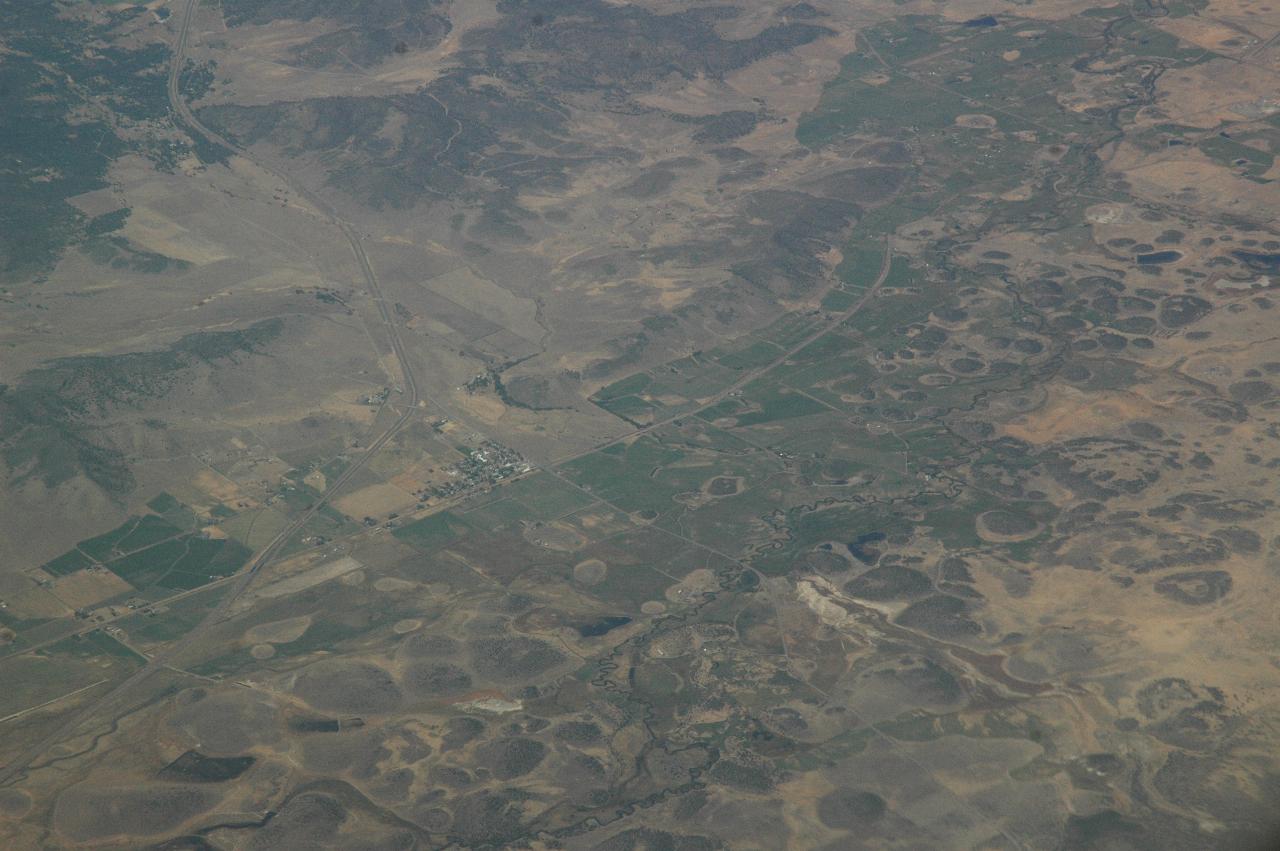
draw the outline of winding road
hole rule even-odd
[[[175,121],[190,131],[249,160],[287,185],[319,211],[348,241],[370,294],[376,303],[401,372],[407,407],[325,491],[318,500],[265,545],[235,581],[227,595],[196,627],[148,660],[146,664],[33,744],[0,770],[0,785],[10,784],[38,757],[100,713],[111,701],[119,699],[171,664],[183,651],[196,643],[221,620],[262,569],[274,561],[286,543],[309,522],[352,477],[419,412],[420,391],[395,323],[388,308],[377,277],[354,227],[336,215],[331,206],[291,180],[283,171],[247,153],[240,147],[200,122],[180,96],[180,79],[193,18],[201,0],[189,0],[184,10],[171,60],[167,84],[167,93]]]
[[[405,399],[403,411],[325,491],[318,500],[263,547],[236,578],[226,596],[197,626],[149,659],[142,667],[72,715],[0,769],[0,787],[18,780],[35,760],[107,709],[111,703],[127,696],[161,670],[169,669],[182,652],[197,644],[213,626],[217,625],[265,567],[278,558],[283,547],[367,464],[369,460],[420,412],[423,401],[452,417],[449,409],[422,392],[377,276],[354,225],[341,218],[329,203],[304,187],[282,167],[252,153],[201,122],[181,97],[180,82],[193,21],[201,0],[188,0],[182,13],[170,63],[166,89],[173,119],[190,133],[238,155],[287,185],[295,194],[312,206],[329,225],[340,231],[350,247],[382,323],[401,372]],[[816,329],[770,362],[750,370],[692,410],[629,431],[576,453],[545,464],[530,463],[531,471],[544,470],[560,476],[551,468],[601,449],[656,430],[710,408],[788,360],[805,347],[842,324],[873,300],[886,279],[891,268],[892,250],[887,238],[881,268],[875,281],[852,306],[818,324]]]

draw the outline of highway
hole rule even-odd
[[[887,278],[891,268],[892,254],[890,241],[886,238],[881,268],[876,279],[859,299],[844,311],[831,317],[799,342],[784,351],[771,361],[745,373],[732,383],[692,410],[680,413],[635,429],[619,436],[597,444],[585,450],[550,461],[550,466],[555,467],[641,435],[648,433],[682,419],[688,418],[713,407],[754,381],[781,365],[803,349],[844,323],[875,298]]]
[[[273,562],[284,545],[309,522],[356,473],[419,412],[419,387],[376,275],[355,229],[336,215],[331,206],[294,183],[283,171],[247,154],[244,150],[200,122],[182,99],[179,84],[192,22],[200,0],[189,0],[183,12],[171,60],[167,84],[168,99],[176,122],[209,141],[248,159],[283,182],[311,204],[346,238],[356,259],[369,293],[376,303],[400,369],[407,404],[402,414],[370,444],[356,460],[328,486],[319,499],[263,547],[235,579],[231,589],[218,605],[192,630],[154,656],[142,667],[38,740],[0,770],[0,785],[10,784],[38,757],[92,719],[111,703],[141,685],[155,673],[167,667],[185,650],[195,644],[222,619],[263,568]]]
[[[183,652],[199,642],[226,615],[260,572],[277,558],[285,544],[311,520],[373,456],[420,412],[419,404],[425,401],[447,416],[449,410],[422,392],[377,276],[354,226],[340,217],[332,206],[290,177],[285,169],[249,152],[199,121],[181,96],[180,81],[192,24],[201,0],[188,0],[182,12],[169,69],[166,91],[175,122],[193,133],[246,159],[288,186],[295,194],[312,206],[329,225],[340,231],[350,246],[369,294],[377,306],[379,316],[400,369],[405,399],[403,413],[371,442],[362,454],[330,484],[318,500],[270,541],[252,558],[247,568],[227,581],[233,586],[215,609],[189,632],[150,658],[146,664],[64,721],[0,769],[0,786],[14,783],[34,760],[145,682],[156,672],[169,668]],[[546,464],[530,463],[534,470],[546,470],[614,444],[643,435],[714,406],[779,365],[856,314],[874,298],[889,274],[892,250],[887,238],[878,278],[851,307],[819,324],[818,328],[770,362],[742,374],[736,381],[700,404],[698,408],[632,430],[589,448]]]

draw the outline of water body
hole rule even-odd
[[[578,627],[579,634],[583,637],[597,637],[605,634],[619,627],[631,622],[631,618],[624,616],[612,616],[603,618],[592,623]]]
[[[1251,269],[1262,272],[1280,272],[1280,253],[1263,253],[1238,250],[1232,252],[1232,256],[1246,264]]]

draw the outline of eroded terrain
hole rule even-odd
[[[1261,2],[810,3],[563,0],[154,0],[144,4],[0,3],[0,89],[23,126],[0,136],[9,204],[0,234],[0,746],[0,843],[9,848],[707,848],[1262,849],[1276,836],[1280,545],[1273,468],[1280,464],[1280,234],[1275,219],[1280,138],[1280,12]]]

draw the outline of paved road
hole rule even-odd
[[[34,743],[0,771],[0,785],[10,784],[39,756],[73,733],[115,700],[127,695],[158,671],[168,668],[183,651],[197,643],[213,626],[220,622],[262,569],[274,561],[287,541],[307,524],[360,469],[418,413],[421,400],[429,401],[443,412],[448,410],[422,393],[378,279],[356,229],[337,215],[332,206],[292,179],[285,169],[252,154],[200,122],[180,95],[180,79],[192,23],[201,0],[188,0],[182,14],[169,71],[167,91],[175,121],[208,141],[240,155],[280,180],[306,201],[346,237],[380,317],[401,371],[407,405],[401,415],[369,445],[365,452],[331,484],[317,502],[285,528],[254,557],[245,571],[233,578],[233,586],[224,599],[195,628],[155,655],[142,667]],[[887,239],[879,276],[859,300],[767,364],[747,372],[696,409],[633,430],[591,448],[544,465],[532,464],[534,469],[545,469],[649,432],[713,406],[776,367],[853,316],[874,298],[890,271],[892,252]]]
[[[90,720],[112,701],[124,696],[171,663],[183,651],[197,642],[222,619],[262,569],[273,561],[290,538],[304,527],[367,462],[418,413],[419,393],[418,384],[375,273],[355,229],[337,216],[329,205],[293,182],[283,171],[247,154],[234,143],[202,124],[194,115],[181,97],[179,83],[192,22],[200,0],[189,0],[183,12],[169,70],[167,93],[175,119],[189,130],[250,160],[285,183],[322,213],[348,240],[370,293],[376,303],[401,371],[407,402],[404,412],[368,446],[364,453],[334,481],[314,504],[272,539],[251,561],[248,568],[236,577],[232,588],[216,608],[188,633],[155,655],[142,667],[40,739],[0,770],[0,786],[10,783],[35,759]]]
[[[891,267],[892,253],[890,242],[886,239],[881,268],[876,279],[859,300],[847,309],[824,322],[815,331],[768,363],[745,373],[732,384],[720,391],[696,408],[641,427],[576,453],[556,459],[549,465],[554,467],[585,456],[607,447],[653,431],[679,420],[693,416],[716,405],[747,385],[781,365],[804,348],[836,328],[857,313],[874,298],[888,276]]]

